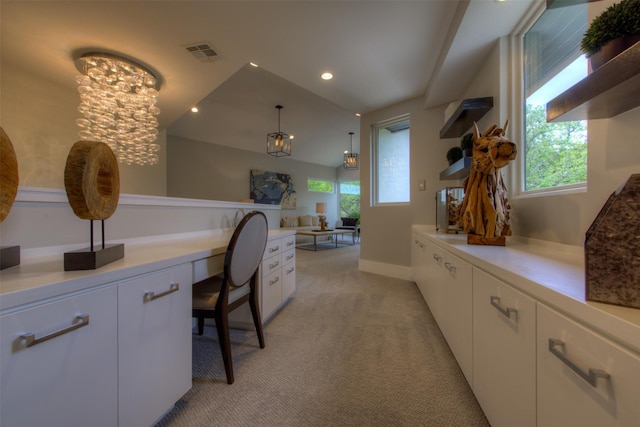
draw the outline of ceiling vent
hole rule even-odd
[[[197,59],[201,62],[212,62],[220,58],[219,57],[218,53],[212,48],[210,43],[206,42],[197,43],[185,46],[185,49]]]

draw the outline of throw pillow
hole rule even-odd
[[[281,222],[281,226],[284,228],[288,228],[297,227],[298,223],[298,218],[294,216],[286,216],[282,218]]]
[[[298,219],[299,226],[311,226],[312,224],[312,218],[310,215],[307,215],[303,216],[299,216]]]
[[[312,219],[312,225],[314,226],[318,226],[320,225],[320,221],[318,216],[313,216]]]
[[[356,226],[357,224],[358,218],[343,218],[345,217],[341,218],[343,227],[344,226]]]

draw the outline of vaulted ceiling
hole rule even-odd
[[[458,100],[474,74],[468,71],[479,67],[498,38],[509,33],[535,0],[512,0],[334,1],[55,1],[2,0],[0,7],[1,61],[76,91],[74,58],[87,51],[105,51],[136,59],[156,72],[162,81],[158,106],[161,110],[160,125],[170,135],[264,153],[267,133],[277,130],[277,103],[284,106],[281,115],[282,130],[295,135],[292,158],[330,166],[341,165],[343,151],[349,147],[349,131],[354,131],[354,151],[359,151],[359,113],[364,114],[413,97],[424,96],[426,108]],[[189,53],[186,46],[206,42],[218,53],[214,60],[202,62]],[[327,82],[319,78],[323,71],[331,71],[335,77]],[[190,108],[198,105],[198,114],[191,113]]]

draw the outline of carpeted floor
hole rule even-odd
[[[254,331],[233,331],[232,337],[235,384],[227,385],[215,328],[207,326],[204,336],[193,338],[193,387],[160,422],[158,426],[487,426],[488,423],[414,283],[357,271],[359,246],[313,252],[297,250],[297,289],[292,298],[265,327],[266,349],[260,349]]]

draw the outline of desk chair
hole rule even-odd
[[[260,348],[265,348],[262,325],[259,309],[256,282],[259,267],[266,245],[268,230],[266,216],[261,212],[253,211],[244,216],[233,233],[225,255],[223,273],[206,279],[193,285],[192,296],[192,316],[197,318],[198,336],[203,334],[205,318],[213,318],[215,321],[228,384],[234,383],[229,330],[229,313],[245,303],[249,302],[254,323],[258,337]]]

